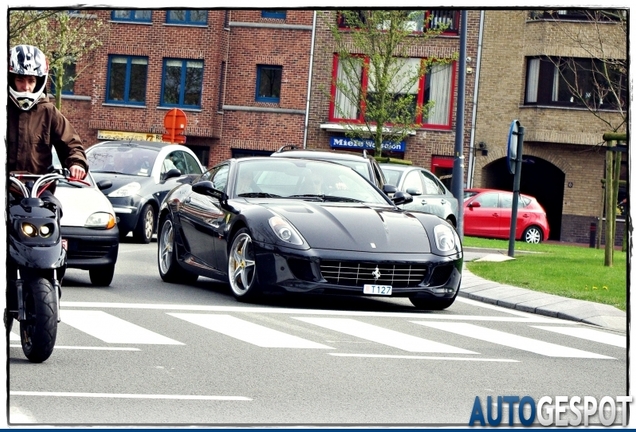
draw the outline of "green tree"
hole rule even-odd
[[[106,28],[102,20],[88,10],[45,10],[23,9],[9,9],[9,45],[28,44],[36,46],[44,52],[49,62],[51,83],[55,88],[55,105],[61,110],[63,88],[73,83],[82,72],[92,64],[91,58],[95,49],[102,45],[103,32]],[[81,64],[81,69],[76,68]]]
[[[424,41],[435,37],[448,28],[448,24],[435,23],[431,25],[434,15],[422,10],[342,10],[325,12],[326,18],[334,43],[334,51],[338,57],[338,69],[333,84],[337,89],[334,102],[336,116],[343,118],[355,118],[361,115],[364,125],[346,123],[345,135],[353,139],[373,139],[376,157],[382,156],[382,145],[384,141],[399,142],[406,138],[418,125],[417,120],[435,111],[435,100],[418,105],[417,97],[420,78],[426,74],[433,74],[458,58],[458,52],[446,58],[430,56],[426,58],[415,58],[410,54],[413,46],[421,46]]]

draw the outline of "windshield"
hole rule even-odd
[[[334,201],[361,202],[379,204],[389,204],[387,198],[359,174],[351,168],[343,165],[316,160],[286,159],[266,159],[240,160],[237,164],[233,193],[234,197],[276,197],[310,199]]]
[[[96,173],[110,173],[149,177],[156,158],[158,153],[156,150],[139,147],[133,147],[125,145],[104,146],[92,147],[87,152],[87,156],[91,172]]]

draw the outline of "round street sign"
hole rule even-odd
[[[164,125],[167,133],[162,136],[163,139],[172,142],[185,143],[185,136],[183,135],[187,123],[187,119],[185,114],[181,109],[173,108],[167,112],[164,118]]]
[[[518,143],[519,121],[515,119],[512,122],[510,126],[508,139],[507,150],[507,164],[510,174],[514,175],[516,170],[516,166],[517,152]]]

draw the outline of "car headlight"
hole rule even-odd
[[[283,218],[279,216],[274,216],[269,219],[269,224],[278,238],[286,242],[296,245],[301,245],[305,242],[300,234],[288,221]]]
[[[141,187],[140,183],[136,182],[132,182],[127,184],[108,194],[109,197],[124,197],[131,196],[136,194],[140,191]]]
[[[105,212],[97,212],[90,215],[87,219],[84,225],[86,228],[103,229],[110,229],[114,227],[116,223],[115,218],[112,214]]]
[[[459,239],[454,229],[447,225],[440,224],[435,226],[434,231],[435,242],[438,249],[442,252],[448,252],[453,250],[457,247],[459,243]]]

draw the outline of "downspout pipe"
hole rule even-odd
[[[313,64],[315,41],[316,34],[317,12],[318,11],[314,10],[313,17],[312,33],[311,42],[310,56],[309,67],[309,73],[308,80],[306,109],[304,126],[303,149],[307,148],[307,142],[308,128],[310,108],[310,104],[312,84],[312,80]]]
[[[475,82],[473,100],[473,107],[470,138],[469,155],[467,180],[467,184],[469,188],[473,187],[474,174],[475,168],[475,127],[477,114],[478,96],[480,72],[482,50],[485,10],[480,10],[480,20],[478,42],[477,58],[475,65]]]

